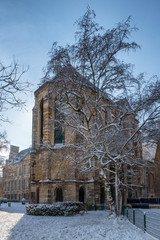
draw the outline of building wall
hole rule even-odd
[[[31,161],[31,185],[30,200],[31,202],[50,203],[56,201],[56,193],[57,189],[61,189],[63,194],[63,201],[79,201],[79,192],[81,188],[84,201],[91,204],[100,203],[100,188],[97,188],[97,184],[100,185],[100,181],[95,176],[95,171],[88,174],[82,174],[74,163],[76,160],[76,150],[72,147],[67,147],[66,144],[71,144],[75,142],[76,136],[70,128],[65,129],[65,144],[54,144],[55,112],[55,108],[56,86],[55,88],[51,85],[54,83],[48,83],[41,87],[35,94],[35,105],[33,111],[33,130]],[[43,100],[43,145],[41,139],[41,104]],[[54,89],[53,90],[50,96],[50,89]]]
[[[157,145],[156,153],[155,157],[154,166],[149,172],[149,189],[151,193],[150,192],[150,196],[159,197],[160,197],[160,145]]]
[[[58,86],[54,85],[54,82],[48,82],[38,89],[35,93],[35,105],[33,109],[32,146],[32,150],[24,156],[17,160],[18,147],[12,146],[9,160],[3,169],[3,197],[6,197],[10,200],[19,200],[23,197],[34,203],[50,203],[58,201],[84,201],[84,202],[92,205],[102,203],[106,203],[106,197],[104,191],[104,187],[97,171],[82,172],[79,166],[75,164],[80,155],[82,159],[84,157],[72,146],[77,140],[77,135],[68,126],[65,130],[65,141],[60,144],[55,144],[55,102]],[[124,163],[123,170],[124,178],[126,184],[130,183],[132,187],[122,193],[126,203],[127,197],[140,197],[144,196],[144,177],[143,170],[136,169],[140,172],[138,177],[131,176],[129,179],[127,175],[126,176],[127,168]],[[108,120],[112,118],[110,110],[108,111],[107,118]],[[85,91],[90,95],[90,90],[86,87]],[[135,125],[137,124],[133,116],[129,116],[132,118]],[[111,176],[108,172],[107,176],[110,181]],[[112,190],[114,196],[114,187]],[[129,121],[124,122],[126,125]],[[126,134],[129,134],[127,129]],[[105,122],[106,116],[104,115]]]
[[[65,143],[61,144],[54,144],[55,112],[55,101],[57,90],[57,86],[52,82],[47,82],[35,92],[35,105],[33,109],[32,149],[31,156],[31,177],[30,202],[51,203],[56,201],[57,188],[62,191],[63,201],[79,201],[83,194],[84,201],[89,204],[97,204],[106,202],[105,196],[100,178],[98,173],[94,171],[82,174],[79,167],[75,167],[74,163],[78,157],[77,151],[72,147],[68,147],[65,145],[75,143],[76,139],[76,136],[70,128],[65,129]],[[126,200],[130,192],[132,193],[132,197],[141,196],[144,194],[142,187],[144,187],[143,182],[144,181],[143,170],[140,174],[139,179],[132,177],[130,181],[135,183],[131,190],[127,190],[124,194]],[[111,112],[108,112],[108,119],[111,119]],[[43,104],[43,116],[41,114],[42,108],[42,102]],[[43,117],[43,130],[41,121]],[[126,183],[128,183],[128,179],[126,176]],[[86,88],[86,92],[91,91]],[[43,140],[42,137],[42,129],[43,131]],[[138,183],[140,187],[137,189]],[[125,172],[125,165],[124,170]]]
[[[16,200],[14,201],[20,200],[25,197],[26,201],[29,197],[30,176],[30,154],[26,154],[28,155],[26,156],[18,162],[16,162],[9,164],[9,163],[4,166],[3,169],[3,197],[5,197],[9,200]]]

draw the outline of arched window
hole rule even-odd
[[[100,189],[100,203],[103,204],[105,203],[105,189],[103,184],[101,184]]]
[[[54,136],[54,142],[55,144],[60,143],[64,143],[65,141],[65,132],[62,126],[64,122],[64,114],[60,112],[56,103],[57,99],[56,97],[55,102],[55,121]]]
[[[21,176],[21,165],[19,168],[19,176]]]
[[[56,202],[63,202],[63,193],[61,188],[56,188]]]
[[[80,187],[79,192],[79,201],[84,203],[84,194],[85,196],[84,192],[84,188],[82,187]]]
[[[43,100],[42,98],[40,105],[40,143],[43,143],[43,128],[44,116],[43,112],[44,114],[44,107]]]

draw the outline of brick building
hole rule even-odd
[[[35,105],[33,111],[33,138],[31,156],[31,186],[30,191],[31,202],[48,203],[59,201],[81,201],[90,204],[100,203],[106,201],[99,196],[103,196],[101,186],[95,172],[88,174],[83,174],[73,165],[71,160],[76,158],[76,152],[73,147],[67,146],[74,144],[76,140],[76,137],[71,129],[65,129],[64,132],[57,132],[54,125],[55,113],[55,107],[50,107],[55,105],[56,89],[54,86],[55,82],[47,82],[35,92]],[[48,97],[50,89],[55,89],[52,93],[52,97]]]
[[[16,201],[20,201],[23,197],[27,200],[29,199],[29,195],[30,175],[30,149],[26,149],[24,150],[19,152],[19,147],[11,145],[10,148],[10,154],[5,166],[3,166],[3,197],[7,198],[9,200]]]
[[[35,93],[35,105],[33,109],[33,121],[32,140],[31,163],[31,174],[30,197],[30,202],[45,203],[51,203],[57,201],[81,201],[91,205],[103,203],[106,203],[106,198],[103,185],[100,179],[98,171],[91,171],[87,173],[86,172],[82,173],[79,168],[74,166],[72,161],[73,159],[75,163],[78,158],[80,153],[75,150],[73,146],[77,141],[77,137],[71,128],[67,127],[62,132],[62,129],[56,129],[56,105],[55,101],[57,97],[58,88],[61,87],[58,80],[55,77],[55,80],[44,83]],[[142,171],[139,175],[139,179],[134,179],[135,183],[139,184],[139,190],[132,188],[132,197],[141,196],[144,194],[144,176]],[[88,85],[85,84],[84,91],[91,95],[94,94]],[[126,200],[130,191],[126,191],[123,196]],[[108,112],[108,117],[111,117],[111,112]],[[108,99],[104,99],[104,101],[108,101]]]
[[[50,81],[45,83],[35,91],[35,104],[33,110],[32,143],[32,148],[24,150],[20,152],[18,147],[12,146],[9,159],[3,169],[3,197],[6,197],[11,200],[19,200],[23,197],[34,203],[50,203],[58,201],[81,201],[91,205],[107,203],[103,185],[100,179],[98,171],[81,172],[79,166],[73,164],[79,157],[81,153],[74,148],[74,144],[78,144],[79,139],[76,133],[69,127],[62,129],[60,125],[56,126],[57,114],[56,106],[57,90],[60,86],[59,81],[55,80],[56,81]],[[140,169],[137,177],[126,179],[133,186],[123,193],[123,196],[126,202],[127,197],[145,197],[145,184],[147,184],[147,195],[160,196],[159,187],[159,168],[155,172],[152,168],[146,175],[144,169]],[[84,89],[88,94],[92,94],[89,86],[86,84]],[[157,148],[156,162],[159,158],[159,148]],[[112,117],[112,113],[108,111],[108,118]],[[152,171],[154,174],[154,181],[152,178]],[[124,166],[124,174],[127,166]],[[104,101],[108,101],[106,98]]]
[[[148,154],[148,156],[149,156],[147,160],[151,163],[151,167],[147,169],[146,170],[145,175],[146,173],[146,181],[145,185],[146,187],[145,196],[150,197],[160,197],[160,145],[158,144],[159,145],[154,145],[154,148],[153,145],[149,152],[153,154]]]

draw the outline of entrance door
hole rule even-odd
[[[60,188],[56,188],[56,202],[63,202],[63,196],[62,189]]]
[[[84,188],[82,187],[80,187],[79,192],[79,201],[84,203]]]

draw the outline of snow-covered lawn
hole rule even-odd
[[[0,208],[0,240],[100,240],[104,239],[111,240],[151,240],[155,239],[141,230],[137,228],[133,225],[125,218],[117,219],[113,216],[109,216],[109,213],[105,211],[88,212],[83,215],[77,215],[72,217],[68,217],[36,216],[25,215],[25,206],[19,203],[11,203],[11,208],[6,204],[2,204]]]

